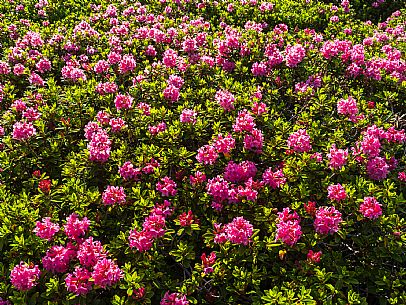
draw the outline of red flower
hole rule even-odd
[[[309,203],[304,203],[304,207],[306,211],[306,213],[307,213],[312,216],[314,217],[316,212],[316,202],[310,201],[307,202]]]
[[[40,181],[38,186],[41,191],[46,194],[48,194],[50,192],[51,186],[51,181],[48,179],[44,180],[42,180]]]

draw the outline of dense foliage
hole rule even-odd
[[[8,0],[0,2],[0,304],[406,304],[406,208],[406,111],[406,11],[402,1],[341,1],[289,0],[270,2],[253,0],[207,1],[181,0],[141,1]]]

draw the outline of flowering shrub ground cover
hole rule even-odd
[[[270,2],[258,0],[203,1],[185,0],[137,1],[10,0],[0,1],[0,304],[406,304],[406,131],[406,31],[406,9],[402,0],[346,1],[289,0]]]

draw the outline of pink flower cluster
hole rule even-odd
[[[194,125],[196,122],[196,120],[197,112],[193,110],[189,109],[183,109],[181,114],[180,117],[180,122],[188,124],[189,123]]]
[[[242,217],[235,217],[232,222],[227,224],[223,226],[220,224],[215,224],[215,234],[214,243],[223,243],[228,240],[232,243],[237,244],[248,245],[248,244],[253,233],[253,226],[246,220]]]
[[[235,98],[234,95],[229,92],[225,90],[220,90],[216,92],[215,98],[219,105],[226,111],[230,111],[234,109]]]
[[[156,190],[160,192],[162,195],[163,196],[167,197],[170,196],[175,196],[177,193],[177,188],[176,190],[177,185],[176,184],[171,178],[166,176],[167,177],[162,178],[156,185]]]
[[[306,51],[304,47],[299,44],[297,44],[293,46],[288,46],[285,51],[285,59],[287,67],[295,67],[301,62],[302,62],[306,55]]]
[[[207,274],[213,272],[213,266],[215,263],[216,257],[216,253],[212,251],[208,257],[204,252],[201,256],[201,257],[203,268],[204,273]]]
[[[197,161],[206,165],[211,165],[215,163],[218,157],[218,154],[216,150],[213,146],[209,145],[205,145],[198,149],[198,152],[196,156]]]
[[[358,113],[358,109],[356,100],[350,96],[349,95],[348,99],[340,99],[338,103],[337,104],[337,108],[338,112],[340,115],[344,115],[349,117],[353,117],[357,115]]]
[[[319,263],[321,258],[322,253],[321,251],[315,252],[313,250],[309,250],[307,256],[307,260],[312,263]]]
[[[121,204],[125,203],[126,199],[126,195],[124,191],[123,187],[109,186],[107,186],[106,190],[103,192],[102,199],[104,205],[108,205]]]
[[[84,132],[85,130],[85,135],[86,139],[90,141],[87,146],[89,153],[89,158],[91,161],[95,161],[103,163],[107,161],[110,156],[111,148],[111,141],[108,136],[107,132],[103,129],[95,122],[89,122],[85,127]]]
[[[130,109],[132,106],[133,99],[132,97],[128,95],[118,94],[115,99],[114,103],[117,110],[126,109]]]
[[[123,277],[123,273],[113,261],[107,258],[108,253],[99,241],[94,240],[92,236],[86,239],[82,239],[89,227],[90,223],[86,217],[80,220],[76,214],[71,214],[66,220],[64,227],[65,233],[68,238],[75,241],[76,245],[69,241],[66,246],[59,245],[55,245],[49,248],[42,260],[43,267],[48,271],[54,273],[62,273],[67,272],[73,259],[77,258],[82,266],[76,266],[72,273],[68,273],[65,279],[65,284],[68,291],[79,295],[83,295],[89,292],[92,288],[93,284],[102,288],[115,284]],[[38,231],[34,229],[44,235],[48,228],[43,228],[41,223],[37,224]],[[49,226],[49,219],[44,218],[43,223]],[[60,226],[54,224],[51,226]],[[12,282],[15,281],[12,276]]]
[[[291,134],[288,139],[287,143],[290,148],[297,152],[306,152],[311,151],[312,147],[310,143],[310,137],[305,129],[299,129],[299,130]]]
[[[29,290],[38,284],[38,280],[41,274],[38,265],[29,265],[21,261],[20,264],[15,266],[11,272],[10,277],[12,285],[16,288],[21,291],[27,291]]]
[[[91,276],[94,282],[94,285],[102,288],[106,288],[107,286],[111,286],[119,282],[122,277],[123,279],[123,273],[122,271],[113,260],[105,258],[100,258],[94,267]]]
[[[292,246],[296,244],[300,238],[302,234],[300,223],[300,218],[295,210],[292,214],[289,208],[284,208],[283,211],[278,213],[278,218],[276,235],[275,240],[280,240],[288,246]]]
[[[332,169],[339,169],[346,164],[348,155],[348,149],[346,150],[341,149],[337,149],[335,144],[334,143],[330,149],[329,155],[328,153],[327,156],[329,160],[329,167]]]
[[[339,202],[346,199],[347,197],[346,191],[345,191],[344,187],[340,184],[335,184],[337,185],[332,185],[328,186],[327,191],[328,189],[328,197],[330,200]]]
[[[256,125],[254,121],[254,119],[248,111],[247,109],[244,109],[238,113],[238,116],[234,125],[233,126],[233,130],[236,132],[241,132],[245,131],[250,132],[254,129]]]
[[[328,207],[321,207],[317,209],[315,216],[314,227],[317,233],[326,235],[336,233],[339,229],[339,224],[342,222],[341,213],[332,206]]]
[[[382,211],[381,206],[375,197],[365,197],[364,200],[360,206],[359,210],[362,214],[365,217],[371,219],[376,219],[380,216],[382,215]]]
[[[90,221],[85,217],[80,220],[78,215],[74,213],[69,216],[68,216],[66,220],[66,224],[64,225],[64,229],[65,233],[68,238],[73,240],[77,240],[81,237],[84,236],[89,227],[90,223]]]
[[[236,183],[243,182],[247,181],[249,178],[253,178],[256,174],[257,173],[257,169],[254,162],[248,161],[244,161],[239,164],[235,163],[233,162],[235,161],[230,161],[224,170],[224,174],[223,175],[226,180],[230,182]]]
[[[130,231],[129,240],[129,244],[130,248],[136,248],[138,251],[143,252],[151,249],[154,239],[162,237],[165,233],[165,222],[167,216],[171,215],[172,211],[170,208],[170,202],[166,200],[162,205],[156,204],[154,208],[149,215],[144,221],[142,231],[132,230]]]
[[[13,139],[15,139],[19,141],[25,140],[31,137],[36,134],[36,130],[32,123],[30,122],[16,122],[13,126],[13,130],[12,135]]]
[[[379,156],[381,151],[382,141],[386,140],[387,143],[402,143],[406,142],[405,130],[396,130],[392,125],[386,132],[383,128],[379,128],[375,125],[372,126],[369,126],[363,134],[363,138],[361,143],[356,142],[359,148],[353,148],[354,154],[358,154],[361,152],[368,157],[366,166],[366,170],[369,177],[374,180],[381,180],[385,179],[390,171],[396,168],[396,162],[390,165],[391,161]]]
[[[67,271],[69,267],[69,264],[72,258],[76,257],[76,251],[73,246],[68,244],[68,246],[66,247],[58,245],[53,246],[49,249],[47,251],[45,255],[42,259],[42,264],[45,269],[53,273],[63,273]]]
[[[226,136],[224,138],[222,134],[218,134],[213,145],[217,153],[229,154],[231,151],[231,150],[235,148],[235,140],[230,133]]]
[[[188,305],[189,303],[189,302],[186,297],[186,296],[179,293],[171,293],[168,291],[167,291],[162,299],[161,298],[160,305]]]
[[[138,180],[140,175],[141,175],[141,169],[139,168],[134,168],[134,166],[130,161],[126,161],[119,169],[119,175],[125,180]]]
[[[39,237],[46,240],[50,241],[52,238],[60,229],[59,225],[51,222],[51,218],[50,217],[46,217],[42,219],[42,222],[37,221],[35,229],[32,231]]]
[[[274,172],[271,167],[264,171],[264,172],[262,176],[262,180],[264,184],[268,185],[273,189],[279,188],[283,186],[286,182],[286,179],[283,173],[282,169],[278,169]]]

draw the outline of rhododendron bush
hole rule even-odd
[[[217,1],[173,0],[149,1],[91,1],[6,0],[0,4],[0,304],[390,304],[406,304],[406,132],[406,9],[401,1],[243,0]]]

